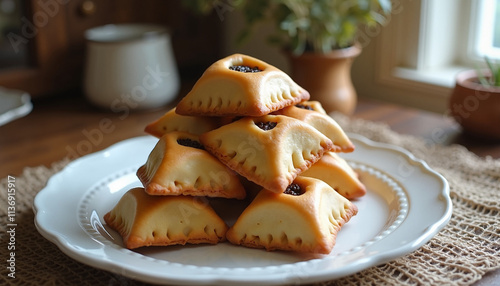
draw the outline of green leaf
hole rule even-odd
[[[487,57],[485,57],[485,60],[491,72],[491,77],[490,82],[491,80],[491,85],[497,86],[500,85],[500,73],[499,68],[494,66],[493,62]]]
[[[496,86],[500,86],[500,66],[499,68],[497,64],[497,67],[495,68],[494,79],[495,77],[494,85]]]
[[[205,11],[213,9],[214,1],[225,1],[233,7],[241,11],[247,23],[240,33],[237,39],[240,43],[250,38],[251,33],[255,31],[254,26],[261,22],[272,21],[276,26],[280,36],[269,37],[268,42],[292,49],[293,53],[301,53],[311,49],[317,52],[328,52],[334,48],[345,47],[351,45],[358,35],[359,28],[365,25],[385,25],[386,17],[391,11],[392,7],[391,0],[183,0],[184,5],[195,11]]]
[[[486,77],[480,68],[476,68],[476,72],[478,76],[478,79],[482,85],[487,87],[491,85],[490,84],[486,78]]]

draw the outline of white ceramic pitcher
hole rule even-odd
[[[84,79],[84,92],[89,101],[98,106],[116,111],[128,109],[144,109],[161,107],[175,99],[180,87],[180,81],[171,43],[171,39],[167,29],[160,26],[145,24],[120,24],[116,25],[107,25],[90,29],[85,32],[87,43],[87,54]]]

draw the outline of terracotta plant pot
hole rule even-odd
[[[308,52],[298,56],[288,53],[288,57],[291,65],[291,78],[311,93],[311,100],[319,100],[327,112],[337,111],[350,116],[354,111],[357,101],[357,95],[351,80],[351,68],[353,60],[361,53],[361,48],[358,44],[344,49],[335,50],[327,54]]]
[[[468,133],[473,134],[481,137],[500,140],[500,87],[487,87],[480,84],[478,80],[477,72],[474,70],[467,70],[458,74],[456,80],[456,85],[451,95],[449,103],[450,113],[453,117],[463,128]],[[487,74],[486,70],[483,74]]]

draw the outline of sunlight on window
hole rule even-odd
[[[493,41],[493,46],[496,48],[500,48],[500,0],[496,0],[495,2],[494,17],[494,22]]]
[[[481,57],[486,57],[500,59],[500,0],[482,0],[479,6],[477,17],[479,22],[477,26],[478,28],[476,32],[477,33],[476,50],[477,55]]]

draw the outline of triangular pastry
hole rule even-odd
[[[277,194],[263,189],[238,218],[234,225],[226,233],[227,240],[233,244],[256,248],[264,248],[268,250],[283,250],[323,254],[330,253],[335,244],[337,234],[343,225],[350,220],[352,216],[356,215],[358,210],[356,206],[348,200],[340,195],[325,183],[314,178],[298,177],[290,187],[283,193]]]
[[[319,161],[313,165],[307,170],[300,175],[302,176],[316,178],[321,180],[328,184],[340,194],[348,199],[353,199],[361,197],[366,194],[366,187],[359,179],[357,174],[346,161],[337,154],[333,152],[326,152]]]
[[[321,110],[323,110],[319,102],[305,102],[292,106],[290,106],[275,112],[274,114],[284,115],[298,119],[311,125],[330,139],[336,145],[340,147],[342,152],[350,152],[354,151],[355,146],[350,140],[336,121],[328,115]]]
[[[268,115],[260,117],[245,117],[216,129],[200,135],[200,140],[207,150],[232,169],[249,180],[271,191],[280,193],[300,174],[321,158],[324,152],[335,148],[331,140],[309,125],[297,119],[279,115]]]
[[[195,84],[192,89],[179,103],[176,110],[177,114],[186,115],[233,116],[260,116],[309,99],[309,93],[294,82],[287,74],[273,66],[258,59],[243,54],[234,54],[218,61],[211,65],[203,74]]]
[[[198,244],[203,243],[214,244],[225,240],[225,234],[228,228],[225,223],[208,204],[201,204],[195,197],[185,196],[168,196],[160,197],[147,195],[143,188],[134,188],[125,193],[114,208],[104,216],[104,221],[113,229],[120,233],[126,248],[131,249],[146,246],[163,246],[181,244]]]
[[[310,101],[305,101],[295,105],[297,107],[298,107],[309,110],[319,112],[323,114],[327,114],[327,113],[324,109],[319,101],[308,100]]]
[[[214,118],[208,117],[186,116],[180,115],[175,112],[175,107],[167,112],[162,116],[156,120],[148,124],[145,128],[145,132],[149,134],[159,138],[163,135],[169,132],[178,131],[187,132],[192,134],[199,135],[210,130],[214,129],[218,127],[218,121]]]
[[[237,174],[218,160],[203,148],[199,141],[198,136],[193,134],[182,132],[170,132],[161,137],[148,157],[147,162],[137,170],[137,175],[145,188],[146,192],[151,195],[187,195],[243,199],[246,194]]]

